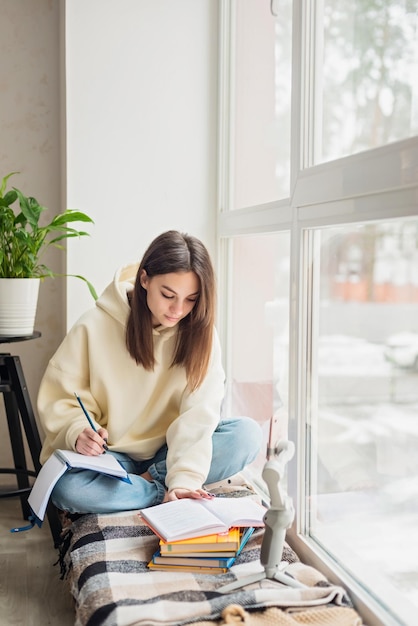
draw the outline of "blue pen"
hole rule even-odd
[[[77,400],[87,419],[92,429],[97,433],[97,429],[95,428],[94,424],[85,407],[81,399],[78,394],[75,391],[74,394]],[[108,447],[105,442],[103,445],[104,450],[107,451]]]

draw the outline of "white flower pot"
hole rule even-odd
[[[23,336],[33,334],[38,298],[40,278],[0,278],[0,335],[15,336]]]

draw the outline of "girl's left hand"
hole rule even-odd
[[[213,495],[203,489],[192,490],[194,491],[179,488],[178,489],[174,489],[168,492],[168,501],[171,501],[184,498],[199,499],[211,499],[215,496]]]

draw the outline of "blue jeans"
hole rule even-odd
[[[107,513],[144,508],[161,503],[165,494],[166,460],[167,446],[163,445],[153,458],[145,461],[135,461],[126,454],[117,452],[108,452],[116,457],[127,471],[132,484],[90,470],[78,469],[68,470],[55,485],[51,497],[54,504],[60,509],[75,513]],[[254,460],[260,450],[262,439],[262,431],[258,424],[252,419],[244,417],[221,421],[213,434],[213,449],[212,460],[206,484],[217,482],[237,473]],[[148,470],[154,480],[148,481],[139,475]]]

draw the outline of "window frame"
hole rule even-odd
[[[291,164],[291,197],[266,204],[231,210],[231,197],[233,166],[231,148],[234,124],[233,68],[234,64],[234,13],[237,0],[220,0],[219,25],[220,40],[219,72],[219,146],[217,239],[218,243],[218,276],[222,303],[228,303],[231,285],[230,264],[230,241],[232,237],[289,230],[291,234],[290,310],[289,363],[289,438],[296,443],[296,453],[288,467],[288,488],[294,502],[296,513],[292,528],[288,532],[288,541],[303,560],[321,570],[329,579],[346,587],[363,618],[371,626],[389,626],[401,623],[389,615],[339,564],[306,534],[306,520],[304,484],[309,450],[306,434],[310,423],[307,408],[309,372],[315,339],[311,292],[314,287],[315,278],[311,271],[314,242],[312,228],[418,215],[418,136],[317,165],[313,165],[316,146],[314,117],[316,92],[314,83],[315,55],[321,50],[321,42],[317,41],[318,19],[321,1],[293,0],[292,49]],[[219,329],[224,352],[227,377],[230,363],[229,330],[233,322],[227,305],[219,307]]]

